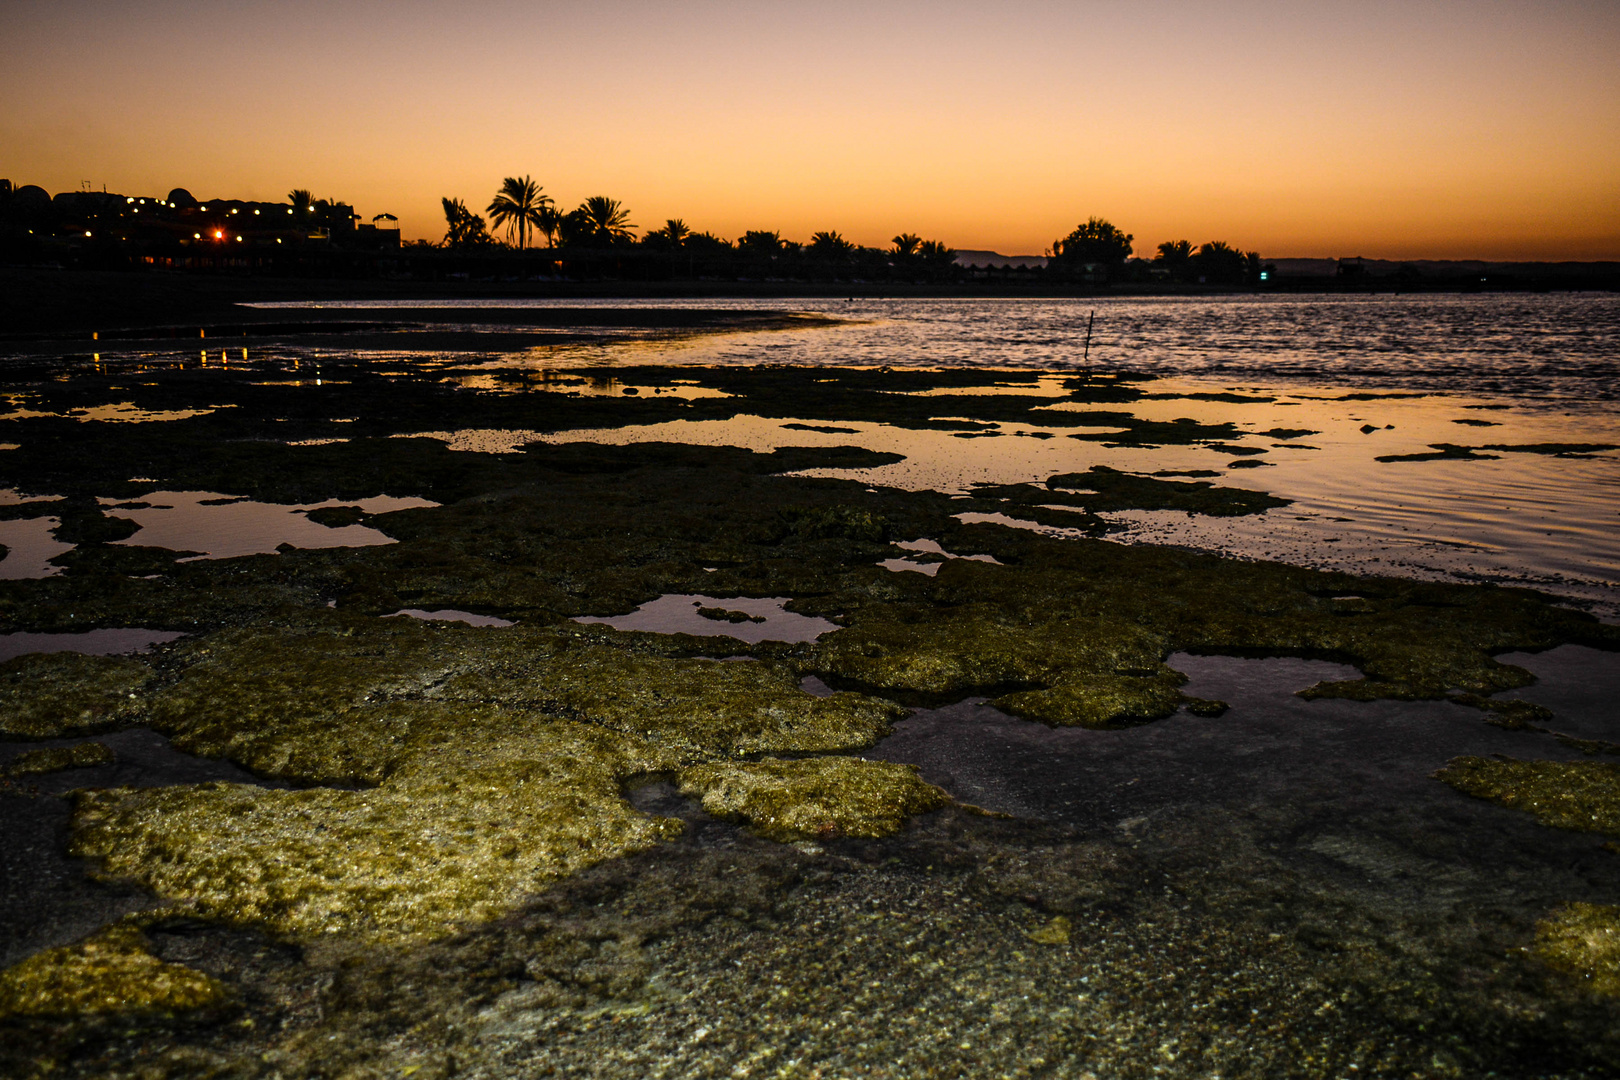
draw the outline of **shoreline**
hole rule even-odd
[[[188,274],[162,271],[102,271],[0,267],[0,341],[78,332],[205,322],[236,325],[262,319],[263,313],[239,305],[258,302],[460,300],[624,300],[1057,299],[1302,296],[1309,295],[1354,296],[1496,292],[1610,292],[1620,290],[1620,272],[1554,280],[1500,281],[1485,287],[1460,280],[1410,283],[1376,280],[1346,284],[1331,278],[1286,279],[1266,288],[1136,283],[1097,287],[1036,282],[898,283],[829,283],[782,281],[515,281],[421,282],[371,278],[327,279]],[[279,322],[332,317],[319,309],[300,319],[297,309],[276,309]]]

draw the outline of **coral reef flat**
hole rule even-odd
[[[0,1074],[22,1077],[1014,1076],[1101,1077],[1601,1077],[1620,1073],[1620,720],[1620,631],[1587,578],[1562,594],[1494,580],[1237,557],[1133,534],[1130,515],[1172,515],[1192,528],[1264,527],[1307,510],[1286,466],[1228,473],[1228,464],[1355,444],[1372,476],[1432,468],[1606,469],[1606,443],[1515,434],[1494,448],[1581,445],[1581,459],[1538,453],[1378,463],[1357,402],[1311,413],[1265,392],[1185,388],[1132,371],[677,363],[681,349],[739,334],[837,333],[831,319],[609,315],[590,332],[622,363],[583,363],[575,344],[486,340],[488,355],[393,329],[339,348],[269,331],[246,347],[55,356],[29,341],[7,361],[9,414],[0,415],[0,524],[41,523],[61,550],[0,584],[0,633],[48,646],[0,664]],[[73,635],[140,628],[114,656]],[[1379,402],[1438,425],[1460,405]],[[656,324],[682,340],[616,335]]]

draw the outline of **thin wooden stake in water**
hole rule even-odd
[[[1092,328],[1096,312],[1092,310],[1088,319],[1088,323],[1084,354],[1084,361],[1089,367],[1089,346],[1092,334]]]

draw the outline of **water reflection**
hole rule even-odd
[[[221,559],[245,555],[274,553],[283,543],[298,548],[357,547],[395,543],[387,534],[361,524],[326,526],[308,518],[311,510],[352,506],[369,515],[439,505],[416,497],[377,496],[359,500],[331,500],[308,504],[272,504],[210,492],[161,491],[148,492],[135,501],[100,500],[113,514],[136,521],[141,530],[118,543],[200,553],[195,558]]]
[[[427,621],[447,621],[464,623],[472,626],[501,628],[515,626],[515,622],[493,616],[483,615],[452,609],[442,609],[430,611],[421,609],[403,609],[381,617],[387,618],[404,617]]]
[[[750,644],[765,641],[808,642],[840,628],[828,620],[787,611],[788,597],[740,597],[722,598],[696,594],[666,594],[626,615],[609,617],[585,616],[575,618],[574,622],[606,624],[620,630],[686,634],[698,636],[728,636]]]
[[[22,632],[0,635],[0,663],[25,654],[71,652],[91,655],[117,655],[147,652],[155,645],[175,640],[183,636],[182,632],[132,628],[105,628],[73,633],[32,633]]]

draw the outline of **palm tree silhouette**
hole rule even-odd
[[[634,226],[629,220],[629,211],[617,200],[602,196],[593,196],[585,200],[576,211],[588,226],[591,238],[611,242],[631,238]]]
[[[818,231],[813,234],[807,250],[813,255],[820,258],[843,258],[849,256],[854,250],[854,245],[835,231]]]
[[[314,200],[311,190],[306,189],[294,189],[288,194],[288,199],[297,217],[301,219],[308,217]]]
[[[682,219],[667,219],[664,229],[657,231],[669,244],[673,248],[681,248],[691,234],[691,230]]]
[[[563,215],[558,211],[548,198],[546,204],[538,209],[535,227],[546,236],[548,247],[555,247],[557,235],[560,229]]]
[[[552,205],[552,199],[544,194],[541,187],[528,176],[505,178],[499,191],[486,210],[493,224],[506,226],[509,235],[515,231],[520,250],[524,248],[530,229],[543,227],[543,209]]]
[[[916,253],[922,242],[921,237],[911,233],[903,233],[893,238],[893,254],[902,258],[907,258]]]
[[[470,211],[462,200],[443,197],[441,202],[447,225],[447,232],[443,242],[446,246],[455,247],[483,244],[489,242],[484,219]]]

